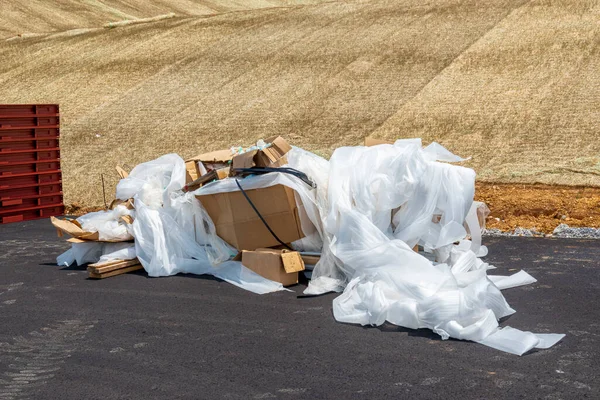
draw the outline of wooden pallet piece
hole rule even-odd
[[[139,260],[137,258],[132,260],[117,260],[100,264],[88,264],[88,271],[93,273],[100,274],[123,268],[134,265],[139,264]]]
[[[127,267],[118,269],[100,274],[92,272],[89,272],[89,277],[91,278],[98,279],[102,279],[127,273],[142,269],[143,269],[143,265],[139,264],[131,266]]]

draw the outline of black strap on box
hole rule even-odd
[[[260,213],[247,194],[240,184],[238,179],[235,179],[237,185],[240,190],[256,214],[260,219],[265,226],[273,237],[282,245],[288,249],[293,251],[293,249],[279,238],[271,228]]]
[[[238,168],[232,169],[236,172],[244,174],[252,174],[259,175],[274,172],[284,173],[292,175],[303,181],[304,183],[313,188],[316,188],[316,184],[303,172],[289,167],[253,167],[251,168]]]

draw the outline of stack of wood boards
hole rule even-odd
[[[132,260],[115,260],[99,263],[89,264],[87,270],[90,278],[101,279],[132,272],[143,268],[138,259],[137,258]]]

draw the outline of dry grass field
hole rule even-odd
[[[338,146],[360,144],[364,137],[423,137],[425,142],[437,140],[459,155],[474,157],[465,164],[477,169],[480,181],[600,186],[600,1],[499,0],[473,1],[458,0],[250,1],[150,1],[0,0],[0,103],[60,103],[62,116],[61,141],[65,203],[102,204],[101,173],[113,176],[114,164],[128,167],[171,151],[184,157],[277,134],[285,135],[292,143],[327,156]],[[105,23],[159,16],[172,12],[174,17],[144,23],[104,28]]]
[[[132,21],[157,17],[173,13],[180,16],[207,16],[229,12],[260,8],[282,7],[323,2],[323,0],[24,0],[0,0],[0,39],[18,36],[29,36],[78,29],[91,29],[98,28],[111,23],[127,20]]]

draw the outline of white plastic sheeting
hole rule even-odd
[[[89,232],[98,232],[100,241],[123,241],[132,240],[133,238],[127,227],[129,226],[120,218],[124,216],[135,216],[135,212],[122,205],[119,205],[112,210],[93,212],[83,215],[77,219],[83,230]]]
[[[136,258],[134,243],[130,242],[96,242],[90,241],[81,243],[73,243],[71,248],[57,257],[57,264],[63,266],[69,266],[75,262],[79,265],[88,263],[103,262],[117,259],[126,260]]]
[[[481,245],[481,236],[473,203],[475,174],[472,170],[437,161],[461,161],[437,143],[422,149],[421,140],[399,140],[395,144],[370,147],[347,147],[337,149],[330,159],[327,203],[321,205],[324,210],[322,228],[326,235],[324,252],[329,251],[338,261],[334,264],[318,263],[312,273],[312,280],[305,293],[317,294],[345,285],[344,291],[333,303],[334,315],[337,321],[367,325],[382,325],[385,321],[410,328],[431,328],[444,339],[454,338],[474,341],[515,354],[521,354],[535,347],[549,347],[565,335],[537,335],[512,329],[499,329],[498,320],[515,312],[504,299],[499,288],[485,273],[491,267],[476,257],[487,254],[487,249]],[[493,278],[504,288],[531,282],[533,278],[523,272],[510,278]],[[439,262],[433,262],[413,251],[412,247],[418,244],[434,253]],[[465,221],[469,226],[474,242],[463,240],[467,235]]]
[[[475,175],[473,170],[448,163],[463,161],[435,142],[424,149],[419,139],[398,140],[394,145],[346,147],[337,149],[329,161],[298,148],[288,152],[289,166],[304,172],[318,185],[315,190],[292,175],[274,173],[248,177],[240,181],[245,190],[283,184],[295,190],[297,202],[303,204],[302,227],[306,237],[292,244],[298,250],[321,251],[322,255],[311,274],[312,279],[305,293],[344,292],[332,302],[334,315],[337,321],[367,325],[380,325],[386,321],[410,328],[430,328],[444,339],[453,338],[475,341],[510,353],[521,354],[535,348],[548,348],[565,335],[536,334],[498,325],[498,320],[515,312],[504,299],[499,290],[535,282],[534,278],[523,271],[509,277],[487,275],[487,270],[495,268],[477,258],[487,255],[487,248],[481,244],[481,232],[477,218],[477,205],[473,202]],[[137,256],[150,276],[166,276],[179,273],[210,274],[255,293],[266,293],[284,289],[282,285],[263,278],[235,261],[227,261],[237,252],[216,235],[215,226],[195,196],[239,190],[234,179],[226,179],[205,185],[193,193],[182,193],[185,182],[185,164],[179,156],[170,154],[137,166],[117,187],[117,199],[135,199],[135,220],[129,231],[135,238],[135,248],[73,248],[59,257],[59,263],[96,261],[121,251],[129,257]],[[411,249],[418,244],[429,253],[427,258]],[[465,240],[469,232],[472,240]]]

